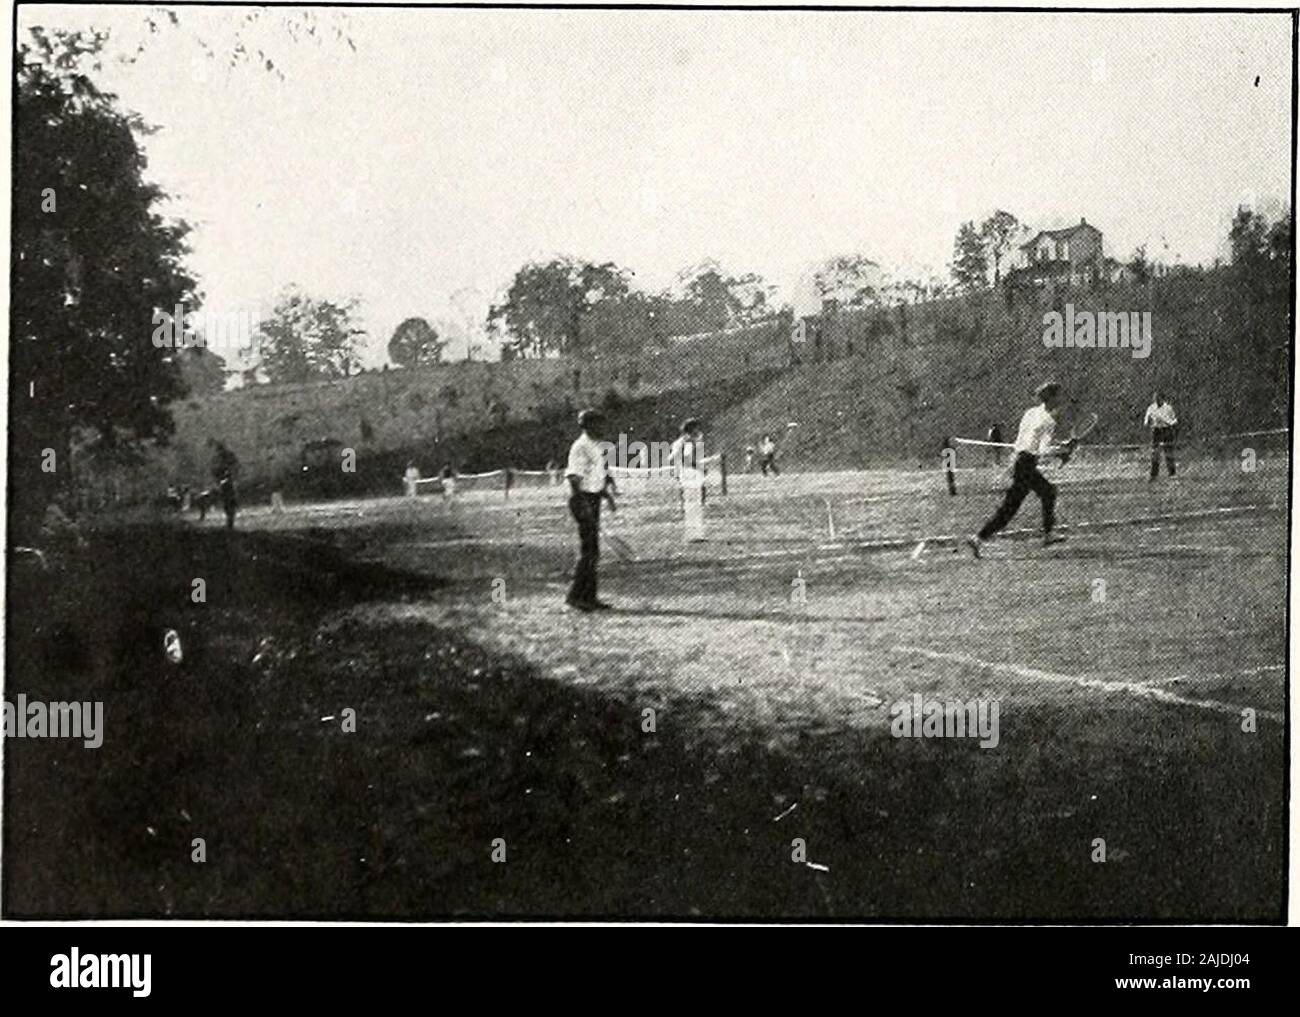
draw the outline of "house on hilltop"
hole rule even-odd
[[[1064,229],[1041,231],[1028,241],[1020,245],[1017,266],[1008,275],[1008,280],[1016,283],[1040,286],[1052,283],[1079,286],[1092,286],[1106,277],[1102,232],[1082,218],[1078,225]]]

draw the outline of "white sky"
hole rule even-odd
[[[1238,203],[1287,201],[1290,183],[1291,23],[1286,15],[1126,15],[355,10],[317,15],[346,27],[356,44],[292,42],[274,10],[245,35],[284,68],[286,81],[246,65],[231,71],[203,59],[193,39],[229,40],[241,11],[180,8],[182,27],[157,38],[136,65],[105,67],[104,84],[162,131],[146,139],[150,175],[175,196],[172,211],[197,225],[192,261],[211,311],[262,309],[290,282],[319,297],[360,297],[376,363],[395,325],[406,316],[481,318],[524,260],[560,253],[618,262],[650,288],[665,287],[680,268],[713,256],[734,272],[759,271],[788,295],[808,263],[833,254],[863,252],[890,271],[946,273],[957,225],[1003,207],[1034,228],[1070,224],[1085,216],[1105,233],[1107,253],[1126,258],[1140,242],[1157,258],[1207,263],[1223,250],[1229,220]],[[140,38],[145,9],[27,7],[20,9],[20,39],[27,24],[112,27],[121,46]]]

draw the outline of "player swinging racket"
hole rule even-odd
[[[566,602],[570,607],[586,612],[609,609],[611,605],[597,599],[597,564],[599,556],[600,501],[606,500],[612,512],[616,507],[613,496],[617,489],[607,467],[605,451],[599,439],[604,420],[597,411],[588,409],[579,413],[578,420],[582,433],[571,445],[566,472],[571,491],[569,506],[578,527],[580,549],[570,590]]]
[[[1024,413],[1015,442],[1012,481],[999,508],[978,533],[966,541],[975,558],[980,557],[982,544],[1009,523],[1030,491],[1034,492],[1041,502],[1044,534],[1043,543],[1047,546],[1064,541],[1065,537],[1053,535],[1056,488],[1038,469],[1039,456],[1055,452],[1070,455],[1078,441],[1074,437],[1062,445],[1054,445],[1052,440],[1061,403],[1061,387],[1056,382],[1047,382],[1035,391],[1039,402]]]

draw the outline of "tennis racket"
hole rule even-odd
[[[622,536],[611,527],[610,513],[602,513],[601,536],[604,543],[613,553],[615,557],[623,561],[637,561],[637,555],[635,551]]]
[[[614,551],[615,557],[621,560],[635,562],[637,558],[635,551],[619,536],[605,532],[604,537],[606,545]]]
[[[1082,424],[1072,428],[1071,437],[1073,440],[1080,441],[1088,435],[1097,425],[1099,418],[1096,413],[1090,413],[1084,420]]]
[[[1099,419],[1097,413],[1090,413],[1081,423],[1072,427],[1070,437],[1064,450],[1059,453],[1059,469],[1067,465],[1078,443],[1094,429]]]

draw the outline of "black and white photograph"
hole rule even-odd
[[[18,3],[12,10],[4,590],[2,919],[6,922],[785,925],[1287,925],[1292,860],[1289,662],[1297,12],[1293,9],[558,7]],[[57,990],[101,976],[74,952],[37,974]],[[1214,986],[1252,972],[1225,953]]]

